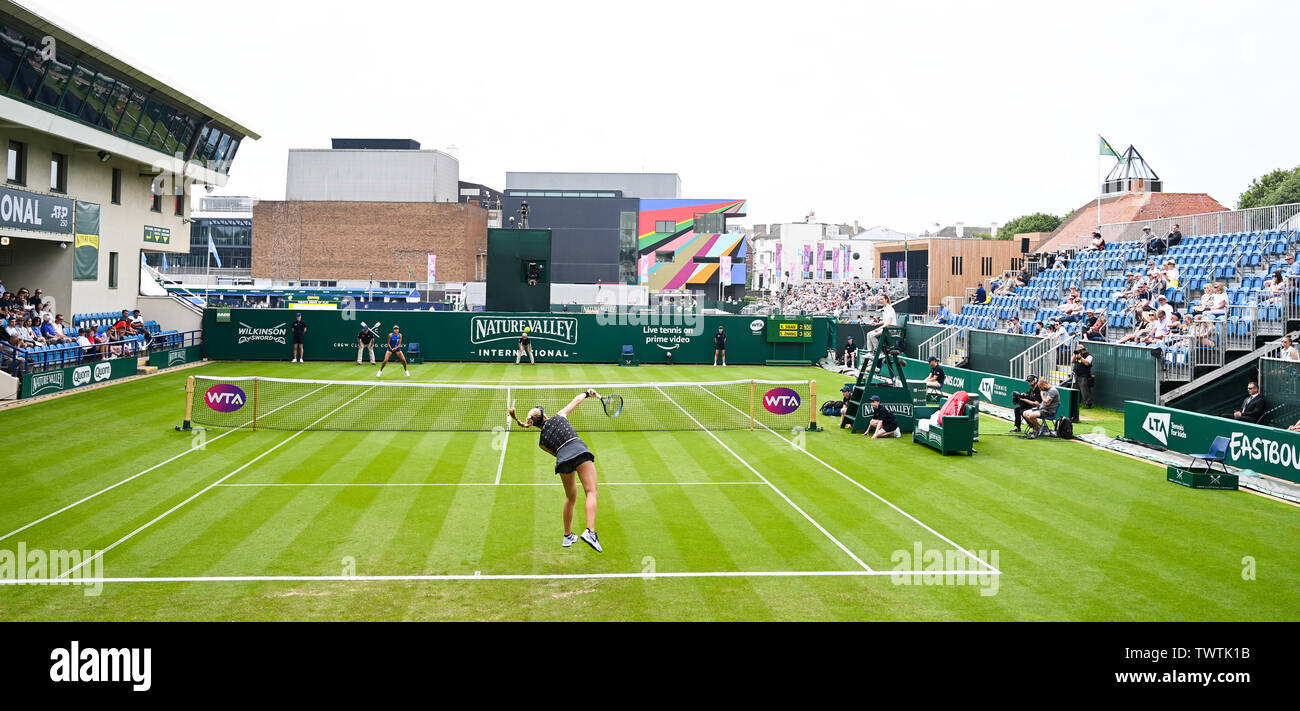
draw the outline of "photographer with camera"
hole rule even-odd
[[[1092,390],[1094,383],[1094,379],[1092,373],[1093,357],[1088,351],[1086,347],[1081,345],[1076,350],[1072,359],[1072,369],[1074,385],[1080,392],[1084,407],[1089,408],[1093,406]]]
[[[1011,397],[1016,406],[1014,410],[1014,428],[1009,432],[1014,433],[1021,433],[1021,424],[1024,412],[1038,407],[1041,402],[1041,396],[1037,387],[1038,378],[1034,375],[1030,375],[1025,379],[1029,386],[1028,393],[1012,392]]]

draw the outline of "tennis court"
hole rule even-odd
[[[1285,560],[1299,535],[1290,506],[1244,494],[1215,500],[1165,484],[1151,466],[1067,442],[1029,443],[987,436],[976,459],[944,458],[905,439],[869,442],[834,428],[834,418],[820,418],[824,433],[772,427],[759,416],[750,432],[742,386],[645,386],[649,383],[744,381],[818,381],[823,401],[841,384],[834,375],[809,368],[424,365],[401,385],[373,384],[373,370],[342,364],[217,363],[0,413],[0,424],[51,418],[90,422],[86,410],[119,410],[123,431],[78,430],[77,450],[114,451],[111,461],[71,458],[63,468],[8,469],[12,504],[0,512],[0,549],[95,551],[64,579],[91,573],[103,587],[0,584],[5,619],[568,619],[856,619],[1223,618],[1283,616],[1290,607],[1267,594],[1295,581],[1293,570],[1241,587],[1236,540],[1266,559]],[[597,526],[605,551],[560,547],[563,493],[535,430],[506,429],[505,403],[558,398],[613,383],[629,384],[624,430],[601,431],[600,403],[581,404],[573,421],[597,457],[600,484]],[[182,418],[186,375],[314,380],[260,393],[260,427],[215,427],[191,433],[173,431]],[[1134,511],[1152,528],[1191,533],[1210,510],[1239,524],[1221,551],[1205,553],[1186,536],[1132,537]],[[479,422],[494,412],[499,431],[415,431],[411,419],[450,417]],[[461,384],[457,389],[418,387],[407,384]],[[694,429],[654,429],[690,420]],[[1079,476],[1070,462],[1096,463]],[[573,527],[582,529],[581,493]],[[1105,580],[1141,581],[1107,589]]]

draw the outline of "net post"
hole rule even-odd
[[[749,428],[752,432],[754,428],[754,384],[755,386],[754,380],[751,379],[749,383],[749,414],[750,426]]]
[[[806,431],[813,432],[821,431],[817,424],[817,382],[814,378],[809,381],[810,392],[809,390],[809,417],[810,423]]]
[[[193,398],[195,387],[195,376],[188,376],[186,384],[186,398],[184,419],[182,425],[176,428],[179,431],[192,431],[192,412]]]
[[[258,377],[253,377],[253,409],[252,428],[255,432],[257,428],[258,402]]]

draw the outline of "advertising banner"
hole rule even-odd
[[[51,394],[89,385],[135,375],[138,369],[136,359],[127,357],[35,373],[24,374],[22,382],[22,397],[25,398]]]
[[[1296,432],[1129,400],[1124,405],[1124,436],[1145,444],[1155,445],[1186,454],[1208,453],[1216,437],[1223,436],[1230,440],[1224,462],[1230,466],[1249,469],[1300,484],[1300,432]]]
[[[407,343],[419,343],[425,361],[478,362],[513,362],[519,338],[527,327],[538,362],[616,363],[623,345],[631,345],[639,363],[712,363],[713,336],[721,325],[726,331],[728,362],[758,364],[777,359],[811,363],[825,356],[828,337],[833,334],[833,325],[828,318],[814,317],[809,342],[767,342],[767,320],[759,317],[640,313],[618,315],[525,313],[410,312],[368,312],[379,317],[384,332],[399,324]],[[290,327],[295,311],[280,309],[220,309],[230,320],[221,323],[214,308],[203,312],[203,356],[216,360],[290,360],[292,344]],[[347,318],[347,312],[308,311],[303,314],[309,329],[305,339],[305,357],[308,361],[355,360],[359,321]]]

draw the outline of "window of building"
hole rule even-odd
[[[121,169],[117,168],[112,168],[111,199],[112,204],[121,205],[122,173]]]
[[[118,288],[118,252],[109,252],[108,281],[108,288]]]
[[[725,230],[725,215],[718,213],[701,213],[694,216],[694,228],[696,233],[703,233],[708,234],[723,233]]]
[[[65,154],[55,153],[51,153],[50,176],[50,189],[52,192],[67,193],[67,171],[68,159]]]
[[[10,140],[8,149],[7,166],[7,182],[25,186],[26,149],[26,145],[20,142]]]
[[[151,211],[160,213],[162,210],[162,196],[161,194],[164,181],[159,181],[155,193],[154,183],[151,182]]]
[[[676,223],[671,220],[659,220],[654,224],[656,225],[655,230],[658,233],[671,233],[676,232]]]
[[[981,257],[981,276],[991,276],[993,273],[993,257]]]
[[[656,251],[655,255],[656,263],[671,263],[673,260],[675,252],[671,250],[662,250]]]
[[[954,275],[963,275],[963,257],[955,256],[952,259],[951,274]]]

